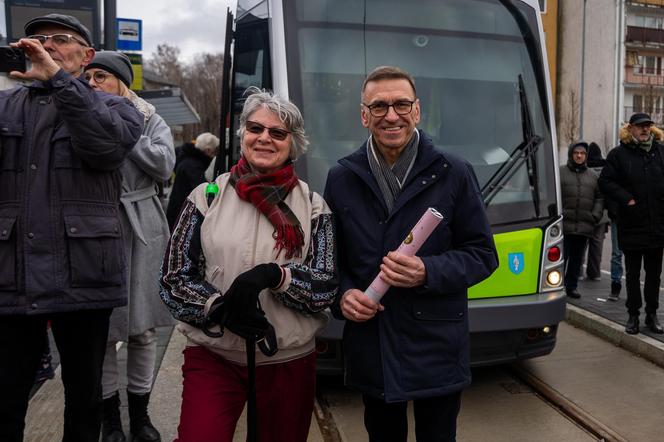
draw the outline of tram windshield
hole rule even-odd
[[[463,157],[472,164],[481,187],[485,187],[529,135],[541,138],[528,161],[517,164],[488,202],[488,214],[493,225],[553,216],[557,213],[553,149],[541,46],[537,24],[537,11],[519,0],[340,0],[297,0],[283,3],[287,60],[273,63],[286,63],[290,98],[302,109],[311,144],[308,152],[298,163],[298,170],[316,191],[322,191],[329,168],[340,158],[356,150],[369,135],[360,122],[360,95],[362,82],[368,72],[379,65],[396,65],[411,73],[415,79],[422,112],[419,128],[426,132],[440,148]],[[524,130],[524,103],[527,110],[529,133]]]

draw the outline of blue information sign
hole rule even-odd
[[[142,51],[142,20],[133,19],[117,18],[117,25],[116,29],[117,41],[117,50]]]

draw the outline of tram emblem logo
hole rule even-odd
[[[524,255],[521,251],[517,253],[508,253],[508,265],[511,272],[516,275],[520,274],[524,268]]]

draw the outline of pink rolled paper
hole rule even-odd
[[[414,256],[433,231],[443,219],[443,215],[433,208],[429,207],[401,244],[396,251],[407,256]],[[378,276],[377,276],[365,291],[364,294],[374,301],[379,302],[390,286]]]

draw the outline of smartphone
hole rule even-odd
[[[27,69],[27,64],[25,54],[22,49],[5,46],[0,46],[0,72],[4,72],[8,73],[14,71],[25,72]]]

